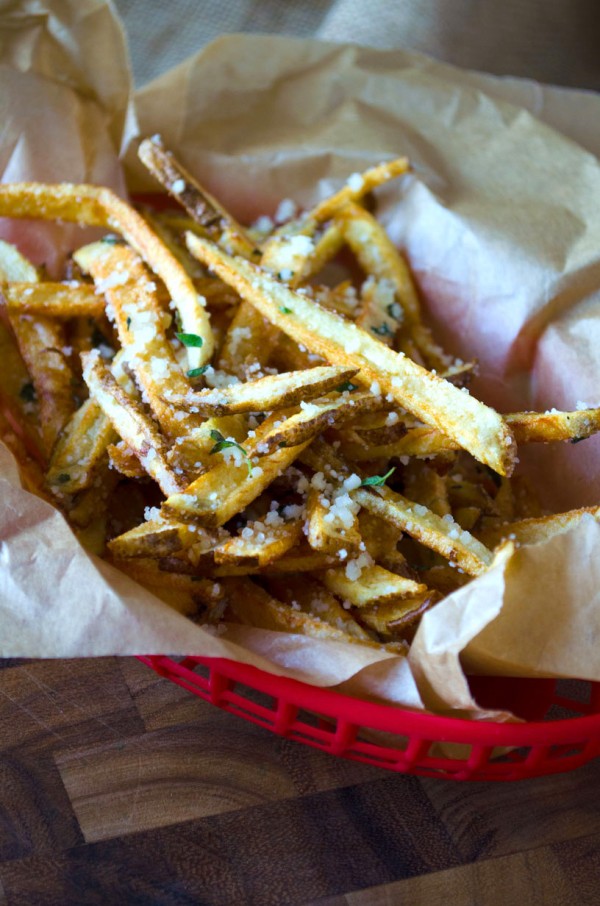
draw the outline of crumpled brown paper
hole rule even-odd
[[[138,137],[160,131],[189,167],[241,218],[272,212],[283,196],[307,205],[326,194],[350,174],[382,159],[409,153],[415,174],[382,192],[381,214],[395,240],[407,250],[424,294],[424,303],[446,344],[460,356],[477,355],[482,364],[477,393],[501,409],[574,406],[578,401],[597,402],[600,373],[598,349],[600,166],[593,154],[599,142],[588,127],[600,108],[596,96],[465,73],[416,55],[267,37],[224,37],[139,93],[125,116],[129,77],[119,27],[105,3],[25,3],[0,15],[13,29],[0,61],[9,91],[4,96],[9,126],[0,143],[2,179],[66,179],[122,185],[116,162],[124,122],[123,152],[132,189],[155,188],[134,157]],[[485,716],[473,700],[459,661],[465,647],[470,668],[517,675],[566,675],[600,679],[596,640],[600,621],[594,612],[596,577],[587,560],[598,547],[598,525],[592,520],[544,545],[501,554],[491,571],[430,611],[418,632],[409,662],[374,650],[237,627],[217,637],[184,619],[125,577],[80,550],[59,514],[16,486],[16,471],[7,453],[0,455],[0,655],[5,656],[55,656],[173,652],[233,657],[323,685],[344,684],[352,693],[418,707],[422,704]],[[553,504],[560,508],[598,501],[600,444],[593,438],[581,444],[527,451],[527,466]],[[82,239],[78,230],[35,226],[34,240],[22,224],[10,224],[7,233],[40,261]],[[579,145],[542,123],[539,117],[575,136]],[[30,110],[40,113],[33,128]]]

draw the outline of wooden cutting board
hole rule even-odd
[[[364,906],[400,904],[445,906],[533,904],[537,906],[597,906],[600,902],[600,759],[573,773],[510,784],[462,783],[404,776],[334,758],[277,736],[217,709],[158,676],[135,659],[108,658],[68,661],[0,661],[0,769],[2,777],[0,823],[0,905],[69,906],[138,904],[142,906],[291,906],[297,904]]]

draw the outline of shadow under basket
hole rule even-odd
[[[485,707],[509,709],[524,720],[521,724],[480,721],[433,715],[353,698],[343,694],[265,672],[254,667],[224,659],[191,657],[179,659],[153,655],[138,658],[158,673],[208,702],[287,738],[335,755],[398,772],[456,780],[511,781],[573,770],[600,755],[600,683],[546,679],[524,679],[477,677],[471,679],[472,692],[479,703]]]

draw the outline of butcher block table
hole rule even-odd
[[[0,729],[2,785],[0,817],[0,904],[37,906],[104,904],[219,906],[279,906],[317,903],[321,906],[373,906],[381,904],[570,906],[600,903],[600,759],[572,773],[513,783],[464,783],[402,775],[339,759],[280,737],[200,700],[131,657],[48,661],[0,661]]]

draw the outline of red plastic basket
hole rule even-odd
[[[336,755],[394,771],[457,780],[516,780],[572,770],[600,755],[600,683],[482,678],[473,679],[474,692],[482,705],[510,708],[526,719],[524,723],[502,723],[437,716],[360,700],[225,659],[186,657],[180,661],[164,656],[139,656],[158,673],[213,704],[283,736]],[[441,755],[440,744],[445,744]]]

